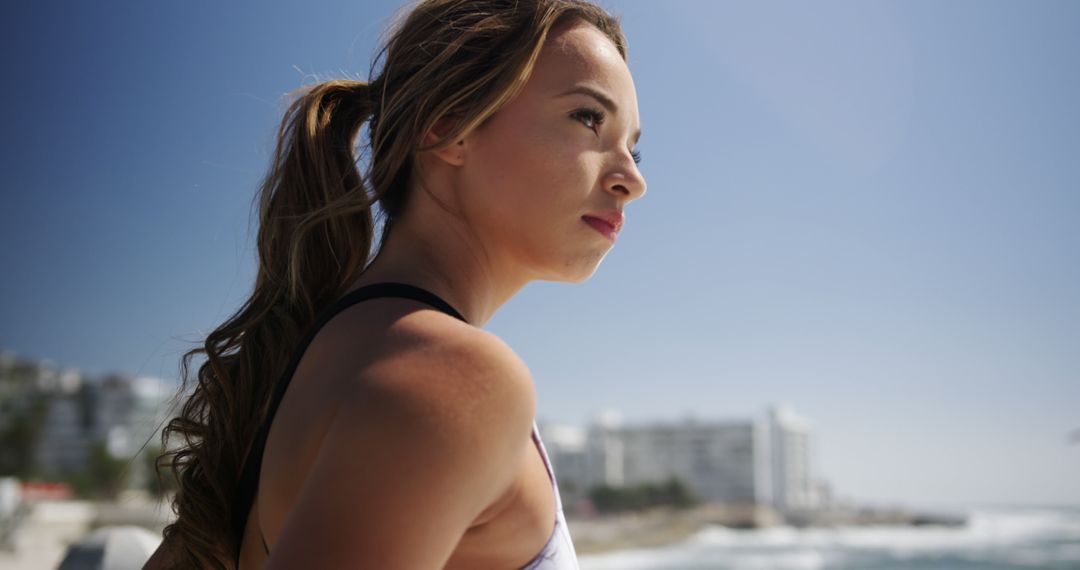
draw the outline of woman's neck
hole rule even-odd
[[[500,307],[518,292],[530,279],[509,270],[510,264],[495,259],[492,251],[483,249],[465,232],[446,223],[426,224],[421,232],[400,219],[389,232],[376,257],[363,273],[352,283],[349,290],[373,283],[384,282],[400,282],[420,287],[440,297],[461,313],[472,326],[482,327]]]

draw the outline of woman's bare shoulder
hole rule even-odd
[[[523,463],[535,413],[535,395],[529,371],[511,349],[493,334],[430,314],[408,314],[386,330],[394,344],[361,370],[350,391],[343,396],[302,494],[277,543],[271,566],[287,567],[300,561],[330,566],[363,565],[378,560],[380,567],[441,567],[471,524],[510,488]]]
[[[493,405],[535,410],[535,393],[531,375],[526,365],[508,345],[494,334],[441,315],[413,314],[395,322],[388,331],[394,345],[362,370],[359,385],[362,392],[375,391],[444,406],[447,413],[469,413],[473,406]]]
[[[491,333],[434,310],[416,310],[415,301],[400,299],[378,299],[361,311],[349,309],[329,324],[323,333],[323,357],[334,359],[341,369],[353,370],[355,374],[351,387],[360,391],[380,391],[397,393],[403,397],[418,390],[420,397],[449,397],[457,393],[467,401],[473,400],[479,390],[494,397],[534,396],[532,378],[527,366],[503,340]]]

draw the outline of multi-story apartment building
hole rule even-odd
[[[703,500],[727,503],[770,505],[783,511],[811,508],[817,504],[811,458],[811,426],[786,407],[773,407],[763,417],[744,420],[705,421],[689,419],[681,423],[658,423],[625,425],[610,412],[594,420],[586,430],[547,424],[540,426],[567,503],[584,497],[588,489],[596,485],[619,487],[662,482],[673,477],[683,481]]]

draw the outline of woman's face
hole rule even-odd
[[[610,227],[594,218],[618,219],[629,203],[645,194],[646,185],[632,154],[640,132],[636,92],[629,70],[614,45],[599,29],[580,21],[553,32],[544,45],[528,82],[517,96],[465,139],[457,196],[467,226],[474,230],[487,255],[506,259],[525,270],[529,279],[578,282],[590,277],[615,242]]]

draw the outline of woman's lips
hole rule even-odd
[[[582,216],[583,221],[609,239],[615,241],[618,231],[614,225],[601,219],[589,216]]]

